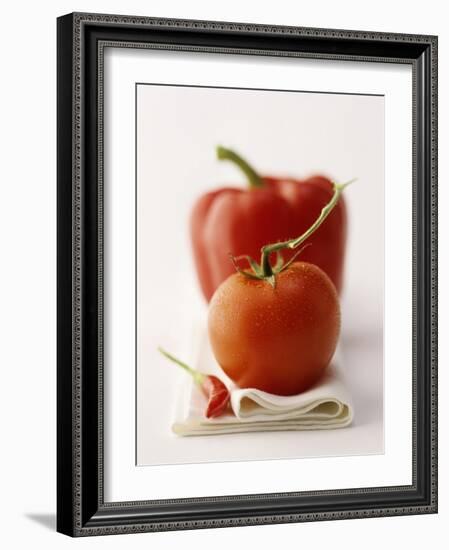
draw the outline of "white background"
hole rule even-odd
[[[374,486],[410,484],[411,444],[411,376],[411,270],[411,171],[411,95],[410,70],[405,66],[290,59],[277,63],[273,59],[165,53],[122,49],[105,55],[105,274],[105,491],[105,500],[139,500],[147,498],[150,486],[152,498],[177,498],[181,487],[184,496],[196,496]],[[205,84],[267,88],[274,80],[279,88],[350,92],[385,93],[385,133],[379,120],[376,130],[360,111],[357,118],[364,118],[368,129],[361,129],[353,119],[336,121],[341,130],[332,141],[346,141],[337,159],[338,146],[322,140],[322,152],[305,141],[304,134],[313,136],[320,124],[310,130],[305,116],[298,117],[304,124],[302,133],[298,130],[284,137],[285,149],[297,152],[295,145],[311,157],[300,164],[312,170],[318,164],[333,174],[356,172],[360,179],[347,194],[352,226],[348,259],[348,298],[343,305],[343,337],[358,344],[344,347],[345,362],[358,416],[352,427],[342,432],[285,434],[271,434],[259,462],[229,462],[229,458],[249,458],[242,452],[246,440],[242,435],[239,447],[235,436],[227,441],[231,449],[223,450],[224,436],[203,442],[216,448],[204,455],[195,440],[176,440],[170,450],[176,461],[185,455],[187,464],[135,468],[134,361],[134,196],[135,149],[134,144],[134,83],[150,81]],[[178,280],[169,285],[170,276],[158,280],[148,269],[147,254],[139,253],[139,279],[143,281],[139,293],[139,331],[139,392],[151,400],[150,383],[158,384],[156,376],[141,376],[157,366],[150,354],[161,341],[181,355],[180,343],[192,344],[189,297]],[[172,180],[164,165],[140,163],[139,207],[143,214],[158,186],[167,188],[158,193],[158,208],[177,184],[186,202],[203,177],[207,183],[215,176],[204,151],[216,145],[207,141],[208,131],[189,139],[204,153],[201,174],[189,172],[186,157],[178,163],[187,168],[178,174],[170,161]],[[364,437],[374,444],[379,427],[380,357],[379,334],[371,329],[382,326],[381,258],[382,236],[377,233],[382,212],[382,148],[383,134],[386,146],[385,165],[386,194],[385,235],[385,454],[372,456],[373,446],[348,447]],[[168,130],[156,131],[158,142],[151,141],[148,133],[141,141],[150,141],[139,157],[149,157],[171,133],[170,143],[175,150],[183,120],[170,133],[170,117],[166,115]],[[308,458],[287,460],[280,466],[268,449],[273,445],[281,456],[292,457],[292,440],[307,449],[307,456],[338,455],[324,459]],[[159,314],[161,304],[168,310],[174,297],[164,295],[165,286],[175,286],[180,307],[173,315]],[[292,157],[264,153],[263,162],[282,162],[282,169],[299,170]],[[158,214],[154,226],[142,226],[142,232],[169,238],[165,223]],[[146,423],[162,432],[169,412],[160,407]],[[168,442],[153,431],[147,446],[163,447]],[[357,154],[352,133],[373,153]],[[163,264],[169,261],[165,250],[155,249],[152,254]],[[166,318],[172,322],[174,339],[168,341]],[[170,401],[167,375],[161,393]],[[153,287],[160,288],[158,300],[146,292]],[[179,235],[174,248],[188,248]],[[158,357],[160,368],[156,373],[167,371],[163,358]],[[228,126],[228,140],[234,138],[232,119]],[[250,446],[257,451],[257,437],[253,437]],[[180,217],[184,201],[177,203]],[[215,463],[199,464],[209,457]],[[257,140],[247,146],[253,152]],[[368,375],[369,370],[377,371],[377,377]],[[230,165],[222,164],[222,168],[232,172]],[[179,252],[180,265],[187,265]],[[149,117],[158,126],[156,114]],[[290,106],[290,112],[298,112],[298,107]],[[141,235],[139,249],[145,250]],[[178,231],[185,237],[184,224]],[[154,237],[145,246],[154,246]],[[255,124],[254,113],[247,116]],[[378,301],[374,305],[364,295]],[[341,458],[348,452],[356,456]],[[149,211],[145,219],[156,215]],[[186,316],[184,327],[180,317]]]
[[[449,516],[449,496],[447,467],[449,452],[447,431],[448,403],[443,397],[449,390],[449,378],[445,366],[449,360],[446,334],[448,329],[448,291],[442,283],[440,290],[440,421],[440,514],[436,516],[407,517],[232,529],[213,531],[155,534],[74,541],[54,533],[55,487],[55,124],[55,16],[74,10],[82,10],[151,15],[374,30],[440,34],[440,58],[448,59],[449,45],[442,2],[434,2],[425,9],[422,2],[414,1],[398,4],[380,0],[371,11],[358,1],[320,2],[306,6],[288,2],[259,2],[254,14],[254,2],[229,1],[213,5],[206,1],[125,2],[92,0],[88,3],[58,2],[37,5],[27,2],[4,8],[2,42],[2,192],[0,230],[5,261],[2,265],[2,344],[3,390],[0,402],[2,429],[1,482],[2,543],[8,548],[20,548],[26,545],[36,548],[95,547],[161,547],[181,545],[185,548],[226,548],[256,544],[262,548],[272,547],[280,541],[301,540],[301,544],[320,548],[330,544],[348,548],[377,548],[399,539],[404,548],[419,548],[433,544],[446,533]],[[448,181],[448,163],[444,154],[449,147],[447,123],[448,106],[440,101],[440,182]],[[440,282],[448,279],[448,250],[441,238],[440,253]],[[440,99],[449,96],[448,65],[442,62],[440,77]],[[440,205],[449,203],[448,186],[440,185]],[[448,234],[449,224],[441,216],[440,235]]]
[[[383,353],[384,241],[384,156],[385,140],[383,96],[283,92],[139,85],[137,98],[138,198],[137,392],[137,463],[142,465],[311,456],[363,455],[383,452]],[[179,385],[186,377],[157,352],[159,344],[192,365],[198,343],[198,327],[192,332],[192,326],[199,316],[201,326],[205,325],[206,303],[200,291],[192,256],[189,228],[189,219],[193,204],[202,194],[225,185],[247,186],[244,175],[229,163],[219,162],[214,155],[217,142],[236,148],[263,174],[295,175],[301,177],[323,172],[333,179],[342,182],[357,176],[359,181],[345,192],[349,221],[341,336],[342,364],[356,410],[354,424],[343,430],[237,434],[211,439],[207,437],[179,438],[171,432],[176,401],[179,397]],[[331,63],[295,59],[288,64],[306,87],[317,89],[312,80],[313,69],[323,74]],[[404,65],[397,67],[405,89],[410,89],[412,71]],[[400,100],[396,112],[404,105],[405,121],[411,123],[410,106],[399,93]],[[407,348],[410,337],[409,313],[405,310],[403,326]],[[405,195],[410,194],[409,177],[395,178],[395,188],[400,181]],[[255,72],[253,55],[241,72]],[[411,290],[402,277],[400,286],[408,298]],[[110,171],[115,172],[114,165],[106,173],[106,192],[111,184]],[[338,88],[347,86],[348,76],[339,76]],[[410,151],[404,150],[405,169],[408,173]],[[166,66],[173,54],[164,52],[162,61]],[[117,182],[121,190],[127,187],[121,174]],[[123,234],[116,220],[111,220],[117,234]],[[410,389],[401,377],[400,392]],[[343,62],[334,62],[337,71],[346,68]],[[411,223],[408,231],[405,243],[411,243]],[[272,74],[261,62],[262,75]],[[283,82],[270,76],[266,84]],[[138,51],[150,60],[152,52]],[[123,315],[118,315],[125,327],[129,324]],[[201,77],[212,72],[199,68]],[[390,121],[393,107],[388,97]],[[118,110],[117,106],[108,110],[107,116]],[[126,265],[122,258],[116,258],[120,266]],[[180,71],[172,70],[173,78],[178,77]],[[197,82],[190,69],[188,78]],[[124,371],[124,362],[120,360],[119,370]],[[394,249],[393,258],[402,261]],[[401,122],[399,132],[407,126]],[[358,72],[357,87],[362,79]],[[119,336],[113,339],[118,346]]]

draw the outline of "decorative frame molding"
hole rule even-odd
[[[58,18],[58,523],[58,531],[74,536],[264,524],[437,512],[437,37],[433,36],[186,20],[76,13]],[[105,503],[103,497],[103,256],[103,54],[105,46],[213,52],[228,54],[283,56],[412,64],[413,74],[413,481],[411,486],[389,487],[154,501]],[[96,418],[96,423],[84,421],[85,417]]]

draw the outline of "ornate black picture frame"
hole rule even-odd
[[[437,38],[432,36],[210,22],[76,13],[58,18],[58,170],[58,463],[57,530],[72,536],[80,536],[294,522],[437,512]],[[413,377],[413,478],[412,485],[294,493],[239,495],[226,497],[182,498],[167,501],[153,500],[134,502],[103,502],[103,357],[102,322],[103,300],[103,236],[102,123],[103,47],[105,43],[126,47],[141,47],[270,56],[292,56],[372,62],[410,64],[413,71],[413,259]]]

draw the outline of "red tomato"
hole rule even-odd
[[[209,307],[208,327],[211,346],[217,361],[226,374],[241,388],[251,387],[279,395],[293,395],[305,391],[318,380],[330,362],[335,351],[340,329],[340,310],[337,292],[330,278],[317,266],[303,262],[295,262],[277,275],[275,288],[266,280],[251,279],[240,273],[234,273],[216,290]]]

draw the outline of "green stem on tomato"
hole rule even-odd
[[[333,195],[330,201],[322,209],[320,214],[313,224],[301,235],[297,238],[286,241],[270,244],[263,246],[261,250],[261,265],[263,273],[263,277],[269,279],[273,277],[274,273],[269,258],[271,253],[286,249],[294,249],[298,247],[318,229],[336,205],[344,188],[355,180],[342,184],[333,183]]]
[[[178,359],[162,348],[158,346],[158,351],[167,358],[188,372],[193,378],[195,383],[199,385],[203,383],[205,379],[205,375],[194,369]]]
[[[235,164],[243,171],[247,178],[250,188],[260,188],[264,186],[263,180],[250,164],[234,151],[221,146],[217,146],[216,151],[218,160],[229,160]]]

